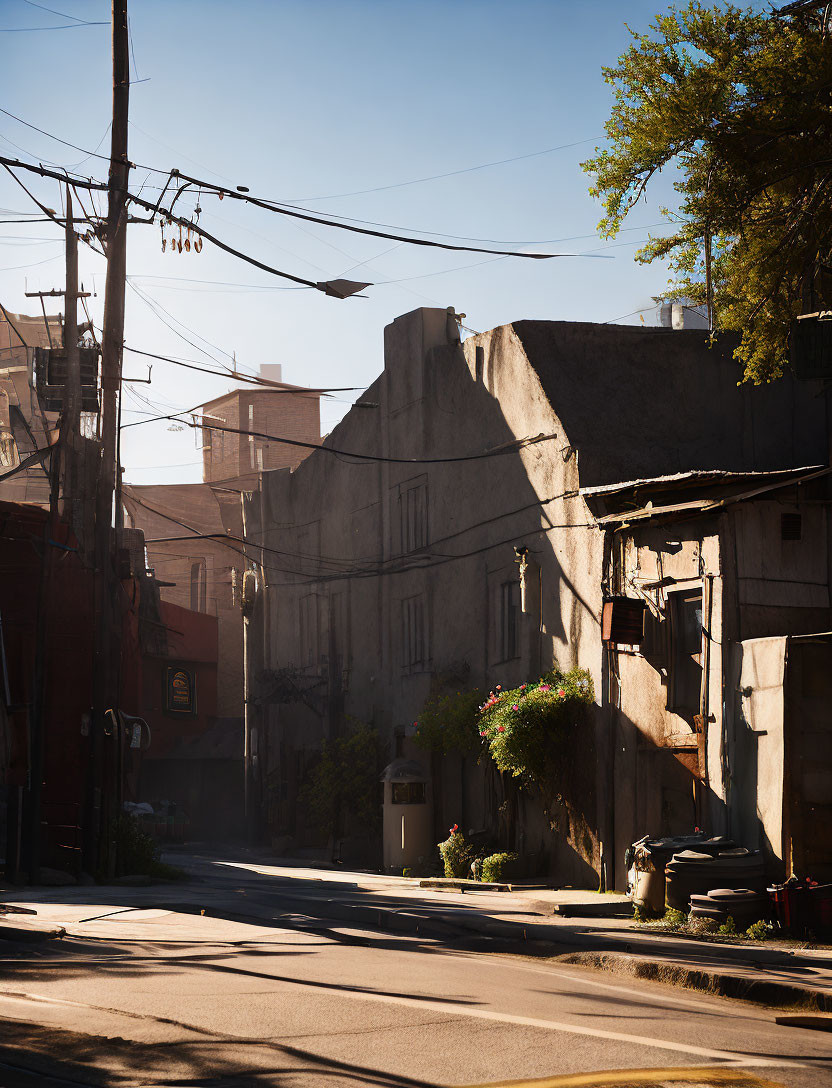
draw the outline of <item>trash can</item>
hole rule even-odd
[[[392,761],[383,771],[383,863],[385,871],[390,872],[424,865],[434,849],[432,810],[428,776],[419,762],[404,758],[399,758]]]
[[[665,913],[665,866],[676,851],[705,841],[703,833],[698,832],[690,835],[653,839],[646,837],[633,845],[627,853],[628,873],[631,899],[636,907],[647,915],[658,916]]]

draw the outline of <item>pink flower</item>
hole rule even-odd
[[[512,709],[516,711],[520,709],[519,708],[518,704],[513,704]]]
[[[502,690],[501,685],[497,685],[496,689],[497,691],[501,691]]]
[[[498,731],[500,732],[504,732],[505,727],[503,725],[499,725],[498,727]]]
[[[562,698],[565,697],[565,692],[563,688],[557,690],[559,691],[557,692],[558,696]]]
[[[523,684],[520,686],[520,690],[525,690],[527,686],[526,684]]]
[[[484,738],[487,735],[485,731],[481,731],[480,734],[480,736]]]
[[[551,689],[550,685],[549,685],[544,684],[540,686],[540,690],[543,691],[549,692]]]

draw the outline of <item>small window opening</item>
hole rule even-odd
[[[484,373],[484,348],[478,345],[475,349],[475,380],[478,382],[482,382]]]
[[[781,516],[781,539],[784,541],[795,541],[802,539],[802,515],[799,513],[783,513]]]

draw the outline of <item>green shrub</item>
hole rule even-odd
[[[735,922],[732,916],[728,916],[725,923],[719,926],[718,931],[721,935],[728,936],[736,935],[737,931]]]
[[[774,932],[774,928],[772,924],[765,920],[761,919],[748,927],[746,931],[746,936],[754,940],[764,940],[770,938]]]
[[[563,765],[575,727],[586,720],[589,709],[594,703],[594,687],[588,670],[573,668],[565,673],[556,668],[538,681],[505,692],[499,687],[490,694],[480,711],[480,734],[499,770],[533,783],[542,784],[552,778]]]
[[[473,846],[467,842],[454,825],[450,830],[448,839],[438,844],[440,854],[444,868],[445,877],[461,879],[470,877],[470,868],[475,852]]]
[[[488,883],[505,883],[515,878],[519,860],[519,854],[508,852],[494,854],[482,860],[482,881]]]
[[[426,701],[416,723],[415,742],[420,748],[444,754],[472,752],[476,747],[478,715],[484,694],[478,689],[449,693],[433,692]]]
[[[131,875],[139,874],[150,875],[153,867],[160,864],[159,859],[160,847],[154,839],[142,829],[137,819],[133,815],[124,814],[115,821],[114,832],[118,863],[118,868],[122,874]]]

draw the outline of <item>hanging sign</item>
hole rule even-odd
[[[166,672],[166,710],[170,713],[192,715],[196,713],[196,703],[195,676],[192,671],[179,666],[168,666]]]

